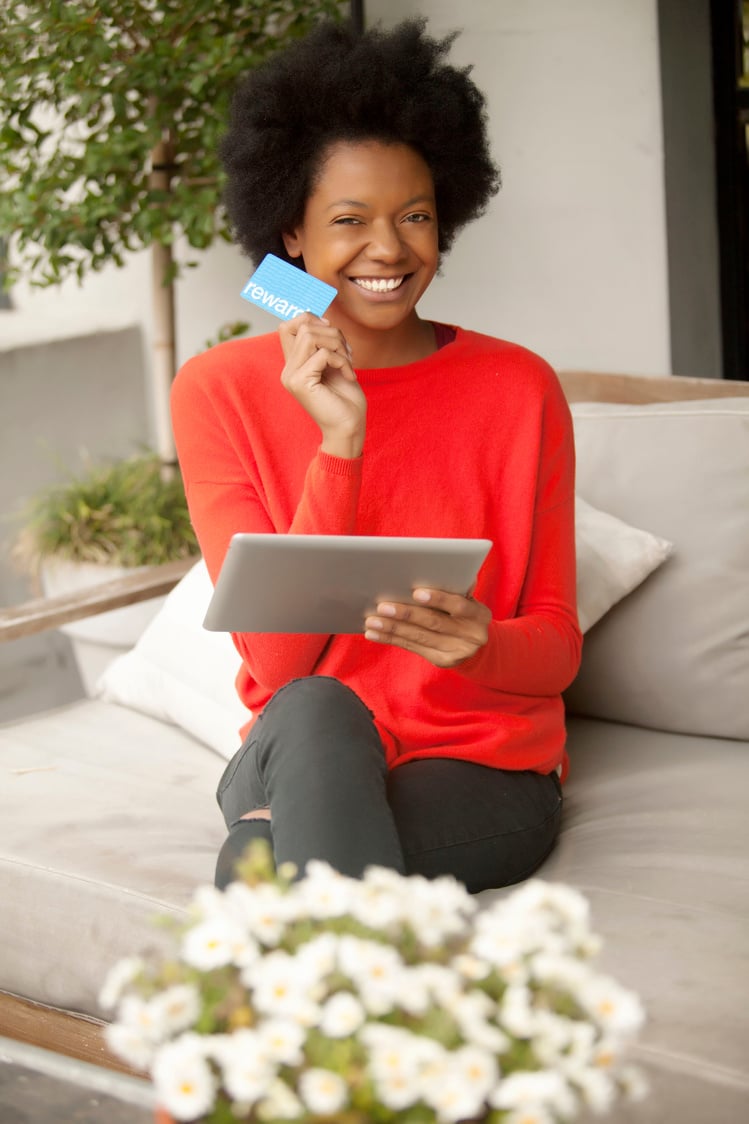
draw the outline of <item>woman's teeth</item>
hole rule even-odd
[[[404,276],[394,278],[374,278],[370,279],[364,278],[353,278],[355,284],[369,291],[376,292],[388,292],[393,291],[399,287],[404,281]]]

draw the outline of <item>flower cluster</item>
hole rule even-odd
[[[266,852],[254,851],[240,880],[222,892],[203,886],[195,896],[192,922],[181,932],[179,960],[154,966],[134,958],[116,964],[101,991],[102,1006],[117,1008],[117,1019],[106,1032],[110,1047],[133,1067],[151,1071],[158,1101],[179,1121],[307,1121],[340,1115],[344,1119],[446,1124],[479,1119],[496,1124],[550,1124],[573,1119],[585,1108],[606,1112],[620,1091],[642,1093],[642,1078],[624,1062],[624,1049],[644,1021],[638,997],[590,966],[599,944],[589,928],[588,901],[569,887],[532,881],[483,909],[454,879],[409,877],[371,867],[361,881],[342,876],[321,862],[310,862],[303,880],[292,882],[289,871],[274,874]]]

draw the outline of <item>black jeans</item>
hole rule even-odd
[[[433,877],[451,873],[473,892],[518,882],[531,874],[551,851],[558,831],[563,803],[558,775],[495,769],[468,762],[444,758],[419,759],[387,771],[383,745],[368,709],[354,692],[333,677],[312,677],[291,681],[272,697],[220,780],[217,797],[230,833],[217,861],[216,884],[222,887],[232,880],[234,864],[252,838],[265,838],[271,843],[276,863],[292,860],[302,872],[308,859],[323,859],[343,873],[359,878],[367,865],[380,865],[405,873]],[[272,820],[241,820],[249,811],[269,806]]]

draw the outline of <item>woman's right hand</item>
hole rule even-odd
[[[346,458],[358,457],[362,451],[366,422],[366,399],[352,366],[350,349],[342,333],[328,322],[309,313],[305,313],[281,324],[280,337],[286,362],[281,377],[282,384],[297,400],[319,427],[323,436],[322,449],[327,453]]]

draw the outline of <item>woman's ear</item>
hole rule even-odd
[[[297,230],[290,232],[283,232],[282,237],[287,254],[292,258],[296,258],[302,255],[301,241]]]

